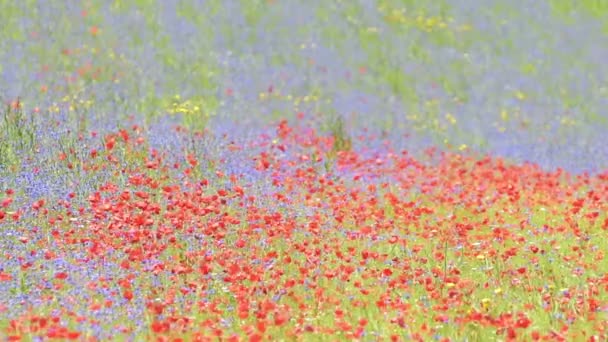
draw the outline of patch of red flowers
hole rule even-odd
[[[208,156],[184,150],[180,163],[170,158],[170,152],[147,149],[145,139],[138,128],[105,135],[87,159],[78,164],[89,175],[112,171],[114,176],[78,203],[72,198],[54,204],[40,198],[29,208],[46,221],[47,238],[60,248],[55,254],[81,253],[102,269],[109,263],[116,265],[123,275],[108,274],[102,282],[88,285],[92,294],[97,288],[114,289],[113,297],[88,299],[83,307],[94,313],[109,307],[122,310],[111,303],[145,306],[147,336],[165,340],[270,340],[280,338],[364,339],[376,335],[396,340],[459,339],[475,331],[485,336],[499,336],[504,340],[554,340],[606,338],[608,299],[608,267],[604,264],[608,201],[608,182],[605,176],[573,175],[563,170],[547,172],[532,164],[517,165],[497,157],[463,155],[430,149],[416,157],[409,151],[394,151],[388,143],[372,149],[374,138],[354,149],[334,152],[335,139],[307,127],[291,126],[285,120],[276,127],[276,135],[249,142],[248,149],[228,148],[234,154],[250,152],[249,169],[263,175],[268,182],[263,186],[222,169],[225,160],[207,160]],[[85,333],[58,324],[60,318],[29,316],[12,322],[5,332],[10,338],[27,334],[51,338],[78,339]],[[70,272],[58,271],[53,274],[55,281],[75,281]],[[0,271],[0,282],[14,282],[11,272]],[[6,196],[0,204],[7,214],[12,197]],[[60,292],[49,295],[57,301],[63,300]],[[48,252],[43,258],[54,259]]]

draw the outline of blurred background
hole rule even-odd
[[[150,130],[178,123],[193,130],[229,133],[241,138],[285,118],[292,120],[301,112],[321,127],[327,119],[343,118],[346,131],[354,136],[363,131],[380,135],[411,149],[431,145],[446,149],[500,155],[516,161],[532,161],[549,170],[560,167],[573,172],[595,172],[608,167],[607,129],[608,77],[608,2],[587,0],[573,2],[556,0],[481,1],[459,0],[341,0],[305,1],[253,0],[163,1],[159,0],[105,1],[43,1],[25,0],[0,2],[0,97],[6,105],[19,100],[38,147],[56,145],[58,138],[68,132],[102,131],[141,122]],[[4,142],[5,154],[24,156],[17,147]]]

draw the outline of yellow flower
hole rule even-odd
[[[445,116],[448,121],[453,125],[455,125],[457,121],[455,117],[450,113],[447,113]]]
[[[503,109],[500,114],[501,116],[502,121],[506,121],[505,122],[509,120],[509,116],[508,112],[504,109]]]

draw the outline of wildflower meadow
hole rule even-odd
[[[517,341],[608,341],[608,42],[608,2],[595,0],[83,0],[0,0],[0,340],[5,341]]]

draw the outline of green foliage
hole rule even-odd
[[[11,104],[7,104],[2,112],[2,120],[0,123],[0,167],[3,168],[17,166],[24,156],[32,155],[35,144],[35,126],[32,117],[27,118],[23,110],[22,105],[19,100]]]
[[[608,13],[608,2],[601,0],[585,0],[573,1],[553,0],[549,0],[552,10],[561,15],[569,15],[573,13],[578,11],[582,11],[590,14],[598,18],[605,17]]]
[[[575,1],[549,0],[553,13],[564,19],[567,23],[572,21],[572,14],[576,13],[583,14],[587,14],[601,22],[604,34],[608,34],[608,2],[603,0],[585,0]]]
[[[337,116],[332,122],[330,127],[332,135],[334,138],[334,142],[333,146],[332,151],[336,152],[343,151],[350,151],[352,148],[352,140],[346,130],[344,126],[344,120],[341,116]]]
[[[333,144],[331,150],[327,154],[325,164],[326,171],[329,171],[339,152],[346,151],[351,151],[352,147],[352,139],[346,130],[344,120],[342,116],[334,114],[329,116],[326,120],[325,124],[325,128],[333,138]]]

